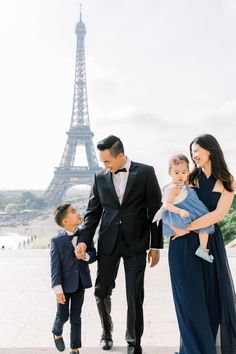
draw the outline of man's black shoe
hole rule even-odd
[[[58,351],[62,351],[61,352],[65,350],[65,346],[63,338],[61,337],[57,339],[56,340],[55,335],[53,335],[54,340],[55,344],[56,347]]]
[[[110,350],[113,346],[113,342],[112,338],[101,338],[100,343],[101,348],[104,350]]]
[[[139,348],[135,348],[134,346],[128,345],[127,350],[127,354],[142,354],[142,349],[140,345]]]

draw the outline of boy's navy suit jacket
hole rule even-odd
[[[92,287],[92,282],[91,280],[89,267],[88,263],[93,263],[96,259],[96,252],[95,248],[91,246],[87,251],[90,257],[89,261],[78,260],[74,253],[74,247],[68,235],[64,229],[63,231],[56,236],[51,239],[51,248],[50,252],[51,258],[51,281],[52,287],[59,285],[61,285],[64,293],[71,293],[76,292],[81,281],[84,288],[88,288]]]

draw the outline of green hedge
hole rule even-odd
[[[232,205],[227,215],[226,216],[219,224],[220,225],[224,240],[225,244],[226,244],[235,239],[236,237],[236,196],[234,196],[234,200]]]

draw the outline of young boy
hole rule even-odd
[[[56,223],[64,229],[55,237],[51,241],[51,279],[52,287],[56,295],[57,305],[57,309],[56,316],[52,330],[54,340],[56,348],[60,351],[65,351],[65,346],[62,334],[64,325],[70,316],[71,327],[70,336],[70,342],[71,354],[79,353],[79,349],[81,346],[81,311],[84,299],[84,289],[92,287],[88,263],[94,263],[96,259],[96,252],[94,247],[90,247],[85,254],[81,254],[80,259],[77,259],[74,252],[74,249],[78,242],[80,232],[78,226],[81,222],[81,217],[73,205],[69,204],[64,204],[57,207],[54,213]]]

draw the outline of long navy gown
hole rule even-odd
[[[219,226],[215,224],[215,233],[209,236],[208,247],[210,250],[210,254],[214,255],[214,263],[209,263],[196,256],[195,252],[199,244],[199,238],[197,234],[193,232],[187,235],[170,241],[169,250],[169,263],[172,289],[175,307],[179,326],[181,340],[180,345],[179,354],[214,354],[218,353],[227,354],[236,354],[236,300],[234,287],[229,267],[222,236]],[[212,174],[208,179],[202,171],[199,177],[199,188],[195,188],[199,198],[206,205],[211,212],[216,208],[221,193],[213,192],[213,190],[216,180]]]

